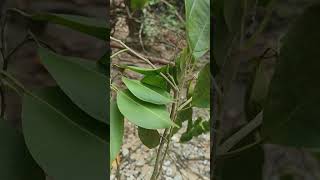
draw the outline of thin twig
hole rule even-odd
[[[143,56],[132,49],[120,40],[115,38],[111,36],[110,35],[110,39],[118,43],[123,46],[123,47],[127,49],[131,52],[136,56],[147,63],[153,68],[155,69],[157,68],[151,61],[144,57]]]
[[[120,54],[125,52],[129,50],[127,49],[123,49],[118,51],[109,57],[111,58],[109,59],[112,59]]]
[[[118,43],[128,50],[129,51],[131,52],[136,56],[150,65],[153,69],[157,69],[157,68],[151,61],[135,51],[120,40],[115,38],[111,36],[110,35],[110,39]],[[160,74],[171,86],[174,90],[178,90],[178,89],[171,80],[166,77],[161,71]]]

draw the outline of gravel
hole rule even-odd
[[[163,175],[161,179],[166,180],[176,180],[189,179],[196,180],[198,179],[209,180],[210,172],[210,165],[209,161],[210,157],[210,134],[204,134],[192,139],[189,143],[179,143],[180,135],[184,132],[185,128],[184,126],[177,134],[172,137],[172,141],[168,155],[163,164]],[[137,134],[137,131],[134,125],[127,121],[126,120],[124,142],[120,154],[120,169],[121,179],[135,179],[139,180],[150,179],[155,161],[156,149],[149,149],[141,143]],[[111,177],[111,180],[116,180],[116,165],[114,164]]]

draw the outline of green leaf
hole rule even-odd
[[[45,175],[43,171],[39,167],[33,159],[27,149],[22,134],[18,132],[9,125],[9,122],[2,119],[0,119],[0,141],[2,145],[2,148],[0,148],[0,179],[7,180],[45,180]]]
[[[138,135],[142,143],[150,149],[154,148],[158,146],[160,142],[160,135],[157,130],[146,129],[141,127],[138,127]]]
[[[59,14],[41,13],[43,14],[37,14],[32,16],[32,19],[37,20],[48,21],[57,24],[65,26],[77,31],[90,35],[102,40],[106,40],[107,39],[109,35],[109,31],[107,27],[107,22],[104,20],[102,20],[95,18],[84,17],[75,15]]]
[[[320,85],[319,81],[320,73],[319,69],[320,65],[319,57],[320,25],[318,21],[320,17],[320,5],[318,4],[307,9],[303,14],[293,25],[289,30],[285,38],[281,49],[277,67],[270,85],[269,93],[265,107],[262,131],[263,136],[268,138],[271,143],[279,144],[302,148],[319,148],[320,144],[319,140],[320,136],[320,114],[319,110],[320,104]]]
[[[188,120],[188,121],[191,120],[192,122],[192,116],[193,110],[191,107],[180,111],[177,113],[177,117],[175,123],[180,127],[175,127],[173,130],[173,134],[177,133],[181,128],[182,127],[182,123]]]
[[[264,152],[262,147],[260,146],[256,146],[258,147],[251,148],[244,151],[234,156],[220,159],[218,157],[216,168],[216,175],[217,177],[213,179],[222,180],[233,180],[237,179],[252,180],[261,180],[263,176],[262,176],[264,160]]]
[[[209,121],[207,121],[203,120],[200,118],[196,120],[195,123],[192,124],[192,127],[191,125],[189,130],[188,128],[187,131],[181,135],[180,141],[182,142],[186,142],[191,140],[194,137],[196,137],[202,134],[206,133],[210,131],[210,125]],[[193,121],[188,121],[191,122]]]
[[[124,118],[122,114],[120,112],[115,101],[111,101],[110,106],[110,122],[111,120],[110,127],[110,140],[111,138],[110,147],[110,165],[116,157],[119,152],[120,151],[123,140],[124,130]]]
[[[124,66],[119,68],[122,68],[127,69],[141,74],[148,75],[159,75],[161,72],[164,73],[167,71],[168,67],[169,66],[163,66],[155,69],[145,68],[133,66]]]
[[[42,90],[34,91],[32,96],[28,94],[23,97],[22,123],[23,131],[27,146],[34,158],[45,171],[47,173],[55,179],[62,180],[67,180],[71,179],[84,180],[90,179],[103,180],[107,177],[109,168],[109,158],[107,154],[109,147],[108,141],[109,127],[105,124],[98,121],[89,116],[72,103],[66,95],[58,88],[47,88]]]
[[[198,78],[193,94],[192,105],[196,107],[203,108],[209,108],[210,106],[210,81],[211,83],[210,74],[210,63],[209,63],[205,65],[205,66],[201,71],[199,74]]]
[[[171,102],[172,102],[172,100],[169,93],[167,92],[163,89],[144,84],[137,80],[133,80],[123,77],[122,80],[128,88],[132,94],[133,94],[139,99],[150,103],[162,105],[163,104],[167,104]]]
[[[100,72],[106,74],[104,75],[108,75],[110,71],[108,62],[107,61],[108,57],[108,53],[105,54],[99,59],[97,63],[98,69]]]
[[[70,99],[84,111],[93,117],[103,122],[108,123],[109,117],[106,106],[109,97],[109,93],[107,89],[107,82],[109,81],[106,74],[100,73],[97,67],[95,62],[86,61],[79,58],[75,58],[63,56],[52,52],[46,49],[40,47],[38,50],[40,55],[41,60],[46,68],[53,77],[64,92],[68,95]]]
[[[185,2],[186,14],[186,26],[188,38],[188,42],[192,53],[195,58],[196,59],[197,59],[203,56],[210,48],[210,0],[186,0]]]
[[[262,112],[265,102],[266,98],[268,94],[269,86],[271,78],[271,75],[267,72],[265,64],[266,63],[260,62],[262,60],[256,59],[254,60],[259,62],[258,63],[255,68],[254,72],[250,81],[249,84],[246,100],[246,112],[247,118],[248,120],[252,120],[261,110]]]
[[[95,18],[81,16],[65,14],[43,13],[28,14],[20,10],[16,9],[11,9],[11,10],[31,19],[35,21],[47,21],[56,24],[60,25],[65,26],[74,30],[84,33],[102,40],[106,40],[109,35],[109,29],[107,26],[107,22],[106,20],[102,20]]]
[[[167,86],[167,81],[162,77],[159,75],[146,75],[146,77],[145,75],[141,81],[142,83],[157,87],[164,89],[167,89],[168,85]]]
[[[251,90],[251,94],[249,98],[249,101],[255,102],[260,104],[264,104],[263,103],[268,93],[270,78],[267,73],[265,67],[263,63],[260,63],[257,68],[254,77],[255,75],[253,82]]]
[[[120,112],[130,121],[138,126],[148,129],[157,129],[168,128],[171,126],[176,126],[171,120],[168,112],[165,105],[157,105],[149,103],[142,101],[137,98],[132,94],[131,94],[129,90],[125,90],[123,91],[119,91],[117,94],[117,102]]]
[[[145,7],[146,3],[147,5],[148,0],[130,0],[130,4],[132,9],[135,10],[140,10]]]

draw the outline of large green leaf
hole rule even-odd
[[[193,106],[203,108],[209,108],[210,106],[210,84],[211,80],[210,75],[210,65],[209,63],[205,65],[205,66],[201,71],[199,74],[195,88],[193,93],[192,104]]]
[[[123,139],[124,129],[124,118],[123,116],[120,112],[115,101],[111,101],[110,106],[110,122],[111,120],[110,127],[110,140],[111,138],[110,147],[110,164],[115,159],[121,148],[122,143]]]
[[[43,172],[32,158],[30,154],[25,145],[24,139],[22,134],[18,132],[10,126],[8,122],[0,118],[0,143],[3,145],[0,149],[0,179],[7,180],[45,180],[45,176],[44,172]]]
[[[176,126],[171,120],[168,112],[165,105],[157,105],[149,103],[142,101],[137,98],[128,90],[123,90],[125,91],[119,91],[117,94],[117,102],[120,112],[130,121],[138,126],[148,129],[155,129],[168,128],[171,126]]]
[[[80,16],[76,15],[62,14],[46,13],[42,13],[28,14],[22,11],[15,9],[11,9],[14,11],[33,20],[38,21],[46,21],[64,26],[65,26],[72,29],[89,35],[98,38],[102,40],[106,40],[109,35],[109,30],[107,26],[107,21],[105,20],[101,20],[96,18]]]
[[[22,120],[23,131],[27,146],[34,158],[45,171],[56,180],[68,180],[72,179],[83,180],[93,179],[98,180],[104,180],[108,177],[109,165],[108,151],[109,147],[108,141],[109,130],[107,125],[92,118],[82,111],[70,101],[68,97],[58,88],[47,88],[42,90],[34,91],[33,95],[29,94],[25,95],[23,99]]]
[[[144,128],[138,127],[138,135],[142,143],[150,149],[154,148],[158,146],[160,142],[160,135],[157,130],[146,129]]]
[[[139,99],[150,103],[162,105],[160,104],[167,104],[171,102],[172,102],[172,100],[169,93],[166,90],[156,87],[145,84],[143,84],[139,81],[137,80],[133,80],[123,77],[122,80],[128,88],[132,94],[133,94]]]
[[[109,116],[107,112],[106,104],[108,103],[109,93],[107,89],[107,82],[109,81],[106,74],[100,73],[97,67],[95,62],[86,61],[79,58],[73,58],[60,55],[52,52],[46,49],[40,47],[38,50],[41,58],[41,60],[46,68],[53,77],[64,92],[68,95],[71,100],[87,113],[93,117],[103,122],[108,123],[109,119]]]
[[[186,16],[186,27],[188,36],[188,40],[192,54],[197,59],[204,55],[210,48],[210,0],[185,0]]]
[[[272,80],[270,86],[268,98],[265,106],[262,130],[263,136],[268,138],[271,143],[282,144],[296,147],[315,148],[319,148],[320,144],[319,140],[320,136],[320,113],[319,109],[320,105],[320,80],[319,82],[320,73],[319,69],[320,65],[319,57],[320,27],[319,21],[320,15],[320,5],[316,5],[307,9],[303,14],[293,25],[289,30],[284,40],[280,53],[279,62],[277,66]]]

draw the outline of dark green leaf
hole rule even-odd
[[[319,148],[320,144],[319,140],[320,136],[320,114],[319,110],[320,104],[320,80],[319,82],[320,73],[319,69],[320,65],[319,56],[320,26],[319,22],[320,14],[320,5],[316,5],[307,9],[303,14],[294,24],[289,30],[286,36],[282,47],[280,53],[279,61],[270,85],[269,93],[264,112],[264,116],[262,130],[263,136],[267,138],[272,143],[287,145],[296,147],[315,148]]]
[[[139,10],[143,8],[145,8],[143,7],[147,4],[148,0],[130,0],[130,4],[132,9],[135,10]]]
[[[104,75],[108,75],[110,70],[109,67],[109,65],[107,61],[109,57],[108,58],[108,53],[107,53],[101,57],[98,61],[97,63],[98,69],[99,70],[101,71],[99,72],[106,74]]]
[[[109,127],[105,124],[96,120],[89,116],[72,103],[68,97],[58,88],[46,88],[46,89],[35,91],[31,94],[26,94],[23,99],[22,120],[23,131],[27,146],[34,158],[47,174],[58,180],[68,180],[72,179],[83,180],[93,179],[98,180],[103,180],[108,176],[109,166],[109,159],[108,155],[109,145],[108,143]]]
[[[167,89],[167,82],[164,78],[159,75],[146,75],[141,81],[142,83],[150,85],[164,89]]]
[[[37,21],[46,21],[64,26],[65,26],[74,30],[93,36],[102,40],[106,40],[109,35],[109,30],[107,26],[107,21],[89,17],[85,17],[81,16],[64,14],[44,13],[42,13],[28,14],[24,12],[17,9],[11,9],[11,10],[31,19]]]
[[[205,66],[201,71],[199,74],[195,88],[193,94],[192,105],[196,107],[205,108],[209,108],[210,106],[210,85],[211,81],[210,76],[210,63],[209,63],[205,65]]]
[[[253,75],[252,80],[250,80],[247,94],[246,103],[246,110],[247,118],[248,120],[252,120],[260,111],[262,111],[268,93],[270,80],[271,80],[271,75],[267,72],[266,68],[265,63],[261,62],[258,62],[258,63],[255,68]]]
[[[110,147],[110,165],[114,159],[115,159],[121,148],[123,139],[124,129],[124,119],[123,115],[120,112],[115,101],[111,101],[110,106],[110,122],[111,120],[110,127],[110,140],[111,138]]]
[[[140,127],[142,127],[148,129],[157,129],[168,128],[171,126],[176,126],[171,120],[168,112],[165,105],[157,105],[145,102],[140,100],[133,95],[129,90],[124,90],[126,91],[119,91],[117,94],[117,102],[120,112],[130,121]]]
[[[2,145],[0,149],[0,179],[3,180],[45,180],[45,174],[36,163],[31,156],[25,145],[24,139],[22,134],[18,132],[10,126],[8,122],[0,118],[0,141]]]
[[[141,74],[148,75],[157,75],[161,73],[159,72],[165,73],[167,70],[168,66],[166,66],[160,67],[155,69],[147,68],[132,66],[122,66],[124,67],[120,67],[122,68],[130,70]]]
[[[10,9],[10,10],[20,14],[21,15],[36,21],[46,21],[64,26],[65,26],[74,30],[84,33],[102,40],[106,40],[109,35],[109,29],[107,26],[107,21],[105,20],[101,20],[96,18],[80,16],[76,15],[62,14],[46,13],[42,13],[28,14],[20,10],[16,9]]]
[[[83,110],[90,115],[95,118],[103,122],[108,123],[109,117],[107,113],[106,103],[108,102],[109,92],[107,92],[107,82],[109,81],[106,74],[101,74],[97,68],[96,63],[84,60],[77,58],[68,57],[56,54],[43,48],[39,48],[39,52],[41,60],[46,68],[53,77],[64,92],[68,95],[71,100]]]
[[[138,134],[140,139],[142,143],[150,149],[154,148],[158,146],[160,142],[160,135],[157,130],[146,129],[144,128],[138,127]]]
[[[122,80],[128,88],[132,94],[133,94],[139,99],[150,103],[162,105],[160,104],[167,104],[171,102],[172,102],[172,100],[169,93],[166,90],[156,87],[141,83],[141,82],[137,80],[133,80],[123,77]]]
[[[181,129],[182,125],[183,122],[189,120],[187,121],[191,120],[192,122],[192,116],[193,110],[190,106],[190,108],[185,109],[178,112],[177,117],[175,123],[180,127],[175,127],[173,130],[173,134],[177,133],[180,129]]]
[[[210,0],[186,0],[185,2],[186,16],[186,26],[188,38],[189,45],[192,53],[195,58],[196,59],[197,59],[203,56],[210,48]]]
[[[201,120],[203,119],[199,118],[193,124],[191,120],[187,123],[192,123],[189,127],[186,132],[182,134],[180,140],[181,142],[185,142],[189,141],[194,137],[196,137],[202,134],[206,133],[210,131],[210,125],[209,121]]]

